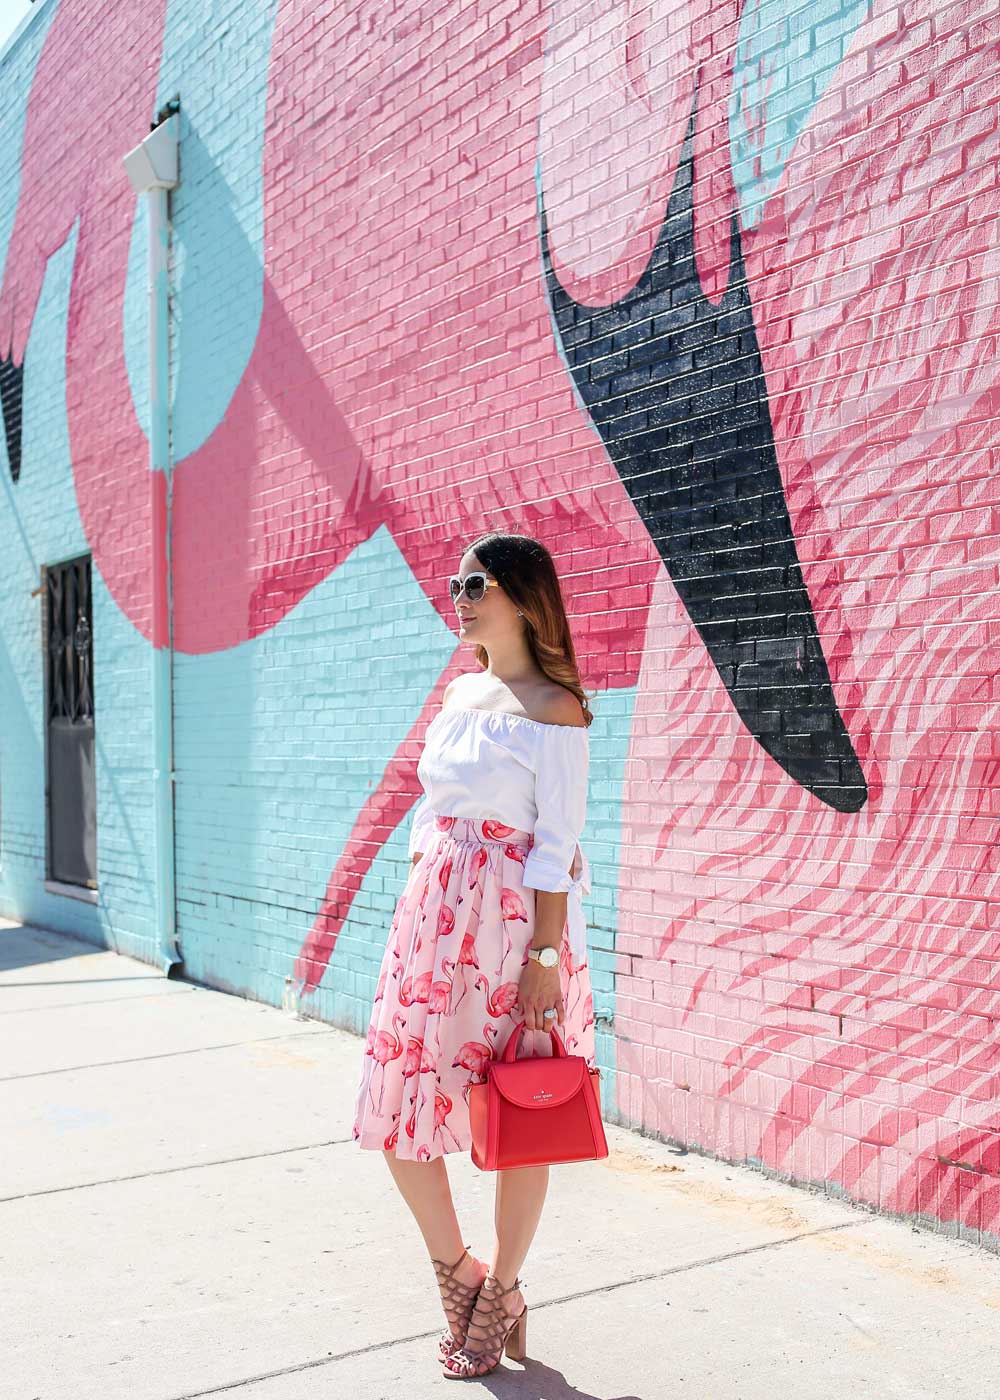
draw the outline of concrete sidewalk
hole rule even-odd
[[[556,1400],[692,1397],[701,1400],[829,1400],[832,1396],[978,1400],[1000,1381],[1000,1262],[990,1253],[607,1126],[610,1159],[553,1168],[545,1213],[522,1273],[529,1307],[526,1364],[507,1362],[485,1380],[445,1381],[434,1359],[442,1323],[434,1278],[418,1231],[379,1154],[359,1151],[349,1133],[363,1042],[356,1036],[255,1003],[164,977],[144,964],[60,935],[0,921],[3,1165],[0,1181],[1,1400],[186,1400],[216,1394],[247,1400],[413,1400],[464,1394]],[[482,1255],[491,1245],[494,1178],[457,1154],[447,1161],[465,1234]]]

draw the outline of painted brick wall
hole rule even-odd
[[[556,556],[593,711],[587,845],[595,883],[585,909],[607,1118],[996,1246],[1000,1230],[1000,887],[1000,477],[997,470],[997,15],[983,4],[675,7],[362,3],[328,14],[289,4],[44,0],[0,54],[0,538],[0,911],[157,961],[150,559],[165,543],[150,508],[145,215],[121,164],[168,98],[180,98],[181,184],[172,197],[170,391],[177,929],[185,975],[364,1032],[387,929],[401,886],[421,738],[447,680],[475,663],[458,643],[445,583],[470,539],[489,526],[537,534]],[[98,889],[93,905],[45,889],[45,679],[37,590],[42,565],[92,556]]]

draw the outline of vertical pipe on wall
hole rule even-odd
[[[169,348],[169,256],[170,222],[169,193],[178,183],[178,104],[175,100],[164,109],[165,119],[154,125],[148,137],[123,159],[135,192],[145,195],[148,227],[147,268],[149,392],[149,460],[151,548],[152,644],[151,664],[155,849],[154,914],[160,965],[166,973],[182,960],[176,933],[174,787],[172,706],[173,674],[171,519],[172,476],[171,465]]]
[[[151,662],[155,839],[155,920],[161,967],[166,972],[182,959],[177,945],[174,869],[174,783],[172,716],[173,659],[172,654],[172,596],[170,573],[170,500],[173,489],[170,466],[169,397],[168,267],[169,233],[168,189],[158,185],[147,190],[150,411],[150,493],[152,596],[153,609]]]

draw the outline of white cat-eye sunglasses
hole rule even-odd
[[[480,602],[484,597],[488,587],[500,587],[499,581],[490,579],[482,571],[469,573],[463,581],[458,575],[449,578],[449,588],[452,601],[456,601],[464,589],[467,600],[471,603]]]

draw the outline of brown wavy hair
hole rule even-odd
[[[579,700],[583,709],[585,724],[588,728],[595,718],[581,683],[576,656],[559,580],[551,554],[541,542],[530,536],[512,533],[486,532],[467,546],[493,576],[524,615],[528,647],[539,668],[548,678],[570,690]],[[475,645],[476,659],[485,670],[489,666],[489,654],[483,646]]]

